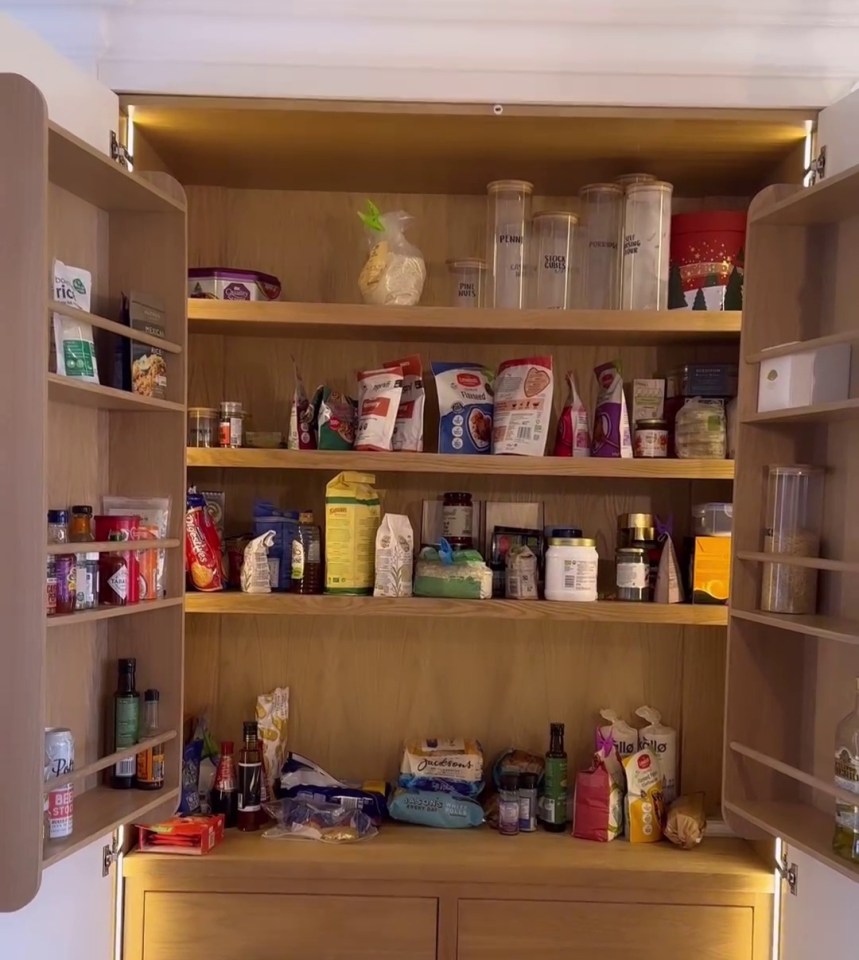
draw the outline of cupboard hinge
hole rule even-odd
[[[787,885],[791,895],[796,896],[798,889],[798,867],[796,863],[788,863],[787,852],[783,852],[781,862],[776,864],[776,869],[782,879]]]
[[[110,845],[104,845],[102,851],[102,877],[109,877],[111,866],[118,861],[119,856],[121,849],[116,835],[114,835]]]
[[[113,160],[126,169],[133,165],[133,157],[124,145],[119,142],[115,131],[111,131],[110,153],[112,161]]]
[[[804,183],[807,178],[807,185],[812,185],[825,177],[826,157],[826,146],[822,144],[816,157],[812,159],[810,164],[804,172]]]

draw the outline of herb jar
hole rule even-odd
[[[597,601],[598,556],[595,540],[586,538],[564,538],[554,537],[549,539],[549,548],[546,554],[545,585],[545,596],[547,600],[586,602]]]
[[[219,444],[221,448],[239,448],[243,446],[243,428],[244,414],[241,402],[223,401],[220,405],[219,434]]]
[[[643,419],[637,421],[635,425],[633,449],[635,458],[666,458],[668,454],[668,430],[667,421],[663,419]]]
[[[188,447],[216,447],[218,443],[218,413],[214,408],[202,407],[190,407],[188,411]]]
[[[616,577],[617,599],[623,601],[645,601],[650,600],[650,564],[648,558],[648,551],[642,547],[619,547],[616,551]]]
[[[443,495],[442,516],[442,535],[453,547],[461,549],[471,549],[473,545],[473,502],[471,493],[461,492],[447,492]]]

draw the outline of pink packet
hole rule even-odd
[[[586,408],[576,389],[574,374],[569,371],[566,375],[569,388],[569,394],[558,422],[554,455],[564,457],[591,457],[591,439]]]
[[[592,455],[596,457],[615,458],[632,458],[633,454],[626,403],[620,366],[618,362],[609,362],[596,367],[594,372],[599,388],[594,419]]]

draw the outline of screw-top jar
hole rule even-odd
[[[471,549],[473,545],[473,505],[472,494],[465,492],[448,492],[443,495],[442,518],[442,535],[453,547],[463,549]]]
[[[647,550],[642,547],[619,547],[616,551],[616,584],[618,600],[627,601],[646,601],[650,599],[649,577],[650,569]]]
[[[69,527],[69,538],[70,542],[90,542],[94,541],[93,519],[93,508],[89,505],[76,505],[71,507],[71,519]]]
[[[239,448],[243,446],[243,420],[244,416],[242,404],[238,402],[223,401],[220,405],[220,416],[219,443],[221,448]]]
[[[450,278],[450,302],[452,306],[468,308],[484,307],[486,264],[484,260],[476,258],[466,258],[446,261]]]
[[[546,555],[545,582],[545,596],[547,600],[590,602],[597,600],[598,555],[595,540],[586,538],[567,538],[551,537]]]
[[[653,514],[645,513],[626,513],[618,516],[618,547],[632,546],[636,542],[640,543],[655,540],[656,536]]]
[[[643,183],[656,181],[657,177],[652,174],[640,172],[621,175],[615,178],[614,182],[621,186],[626,190],[633,184]]]
[[[577,232],[578,216],[568,211],[542,211],[533,216],[530,242],[533,260],[530,270],[531,279],[530,307],[547,309],[571,309],[574,305],[574,295],[576,287],[574,265],[574,242]]]
[[[527,267],[527,234],[529,227],[531,198],[534,184],[520,180],[500,180],[488,183],[487,234],[486,256],[488,269],[487,284],[487,307],[521,308],[525,306],[525,286]]]
[[[634,456],[638,458],[665,458],[668,454],[668,428],[667,421],[663,419],[642,419],[635,422],[633,446]]]
[[[587,309],[618,309],[620,305],[620,248],[624,203],[624,188],[616,183],[596,183],[583,186],[579,192],[581,224],[580,234],[582,255],[581,270],[581,288],[580,307]]]
[[[218,446],[219,440],[219,418],[217,409],[206,407],[189,407],[188,412],[188,446],[209,448]]]

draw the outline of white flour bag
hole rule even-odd
[[[635,711],[636,715],[646,720],[648,725],[639,730],[639,748],[651,750],[658,758],[663,778],[664,787],[663,792],[666,806],[676,799],[677,793],[677,731],[661,723],[661,714],[650,706],[643,706]]]

